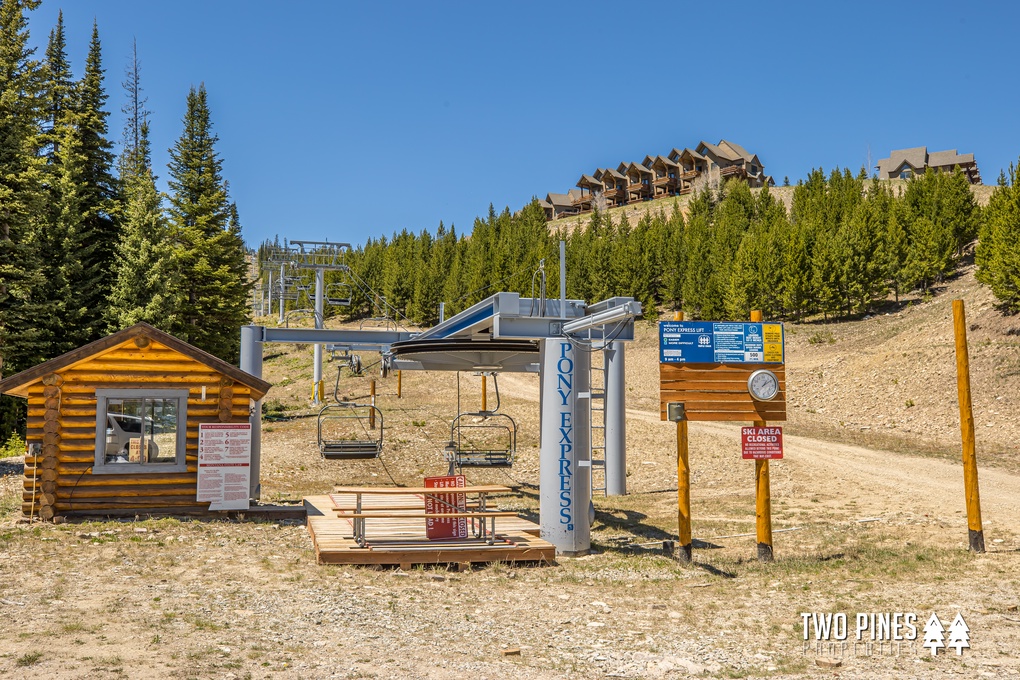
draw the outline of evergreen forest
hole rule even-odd
[[[972,255],[979,232],[983,243],[977,250],[980,279],[990,285],[1009,310],[1020,311],[1020,265],[1017,234],[1020,229],[1020,193],[1011,167],[1009,179],[1002,175],[990,205],[983,211],[977,204],[964,174],[928,171],[898,188],[845,169],[813,170],[793,188],[792,209],[788,211],[767,187],[754,192],[738,180],[698,192],[685,207],[646,213],[636,224],[596,210],[584,220],[561,220],[568,228],[550,229],[537,199],[514,214],[507,209],[476,219],[468,235],[440,224],[436,231],[401,232],[356,246],[346,258],[351,273],[327,272],[327,281],[352,285],[353,305],[332,311],[347,319],[392,315],[407,326],[429,327],[438,321],[440,301],[449,316],[500,290],[536,296],[536,276],[545,264],[548,297],[559,297],[558,241],[566,240],[568,297],[593,302],[617,295],[633,296],[644,304],[646,318],[655,318],[660,311],[683,310],[689,319],[746,319],[751,309],[761,309],[766,318],[799,321],[808,316],[836,320],[874,311],[881,303],[916,290],[925,295],[955,272],[963,258]],[[277,240],[260,245],[260,258],[265,259],[281,244]],[[310,306],[310,300],[287,303],[292,307]]]
[[[226,360],[237,361],[240,327],[248,320],[251,284],[237,206],[230,200],[204,86],[193,87],[186,95],[181,134],[170,151],[167,194],[158,191],[149,146],[150,113],[145,107],[137,50],[131,55],[125,79],[124,128],[120,154],[115,154],[109,126],[103,55],[98,27],[93,24],[86,61],[78,78],[69,62],[62,13],[50,33],[43,55],[30,47],[27,13],[39,6],[39,0],[0,0],[0,374],[9,376],[137,322],[146,321]],[[24,401],[0,396],[0,443],[24,424]]]

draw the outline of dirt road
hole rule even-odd
[[[784,460],[774,465],[786,468],[777,482],[777,492],[786,494],[797,501],[810,496],[829,510],[859,518],[864,515],[879,517],[922,517],[942,522],[965,523],[965,508],[962,465],[934,458],[837,443],[808,437],[785,435],[784,440]],[[982,514],[986,532],[1006,531],[1020,535],[1020,475],[992,467],[981,467],[979,451],[979,482]],[[706,437],[717,446],[733,447],[736,436],[736,423],[691,423],[692,436]],[[538,402],[538,388],[534,381],[516,376],[502,376],[500,386],[503,391],[517,398]],[[628,407],[626,411],[629,424],[640,421],[642,427],[669,427],[660,421],[658,413]],[[845,508],[849,502],[853,504],[852,511]]]

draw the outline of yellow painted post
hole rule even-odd
[[[681,406],[680,415],[676,418],[677,432],[677,463],[678,485],[678,536],[679,550],[678,555],[681,561],[689,564],[692,560],[692,531],[690,501],[689,433],[686,415]],[[674,315],[674,321],[683,321],[683,311],[676,311]]]
[[[371,405],[375,407],[376,401],[376,380],[372,379],[370,382],[370,389]],[[369,409],[369,425],[370,429],[375,429],[375,409]]]
[[[770,562],[774,560],[771,515],[771,501],[769,459],[755,461],[756,520],[757,550],[759,562]],[[750,321],[758,324],[764,320],[761,310],[751,310]],[[757,427],[767,427],[767,421],[754,421],[753,425]]]
[[[402,371],[398,369],[397,372],[397,398],[402,398]]]
[[[953,300],[953,307],[958,390],[962,443],[962,454],[970,550],[979,553],[985,553],[985,548],[980,506],[974,422],[970,387],[969,364],[964,300]]]
[[[689,456],[688,422],[685,414],[681,414],[681,418],[677,422],[677,461],[678,483],[678,526],[679,558],[684,562],[689,564],[692,560],[692,532],[690,502],[690,479]]]
[[[483,373],[481,376],[481,411],[483,412],[487,411],[487,376]]]

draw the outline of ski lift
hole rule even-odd
[[[332,283],[327,286],[324,294],[326,302],[331,305],[338,306],[350,306],[352,301],[353,289],[349,284],[343,283]]]
[[[338,369],[337,380],[334,392],[335,404],[328,404],[319,411],[317,422],[317,436],[320,453],[325,460],[353,460],[378,458],[382,451],[383,439],[383,414],[374,404],[364,404],[340,399],[338,393],[340,370]]]
[[[517,424],[509,415],[499,413],[499,398],[498,383],[494,374],[493,376],[496,398],[496,409],[489,411],[461,412],[454,419],[451,426],[449,442],[443,451],[450,468],[449,474],[454,474],[454,470],[466,467],[511,468],[514,461],[516,450]]]

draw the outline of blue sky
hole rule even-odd
[[[46,0],[31,16],[32,40],[41,53],[61,7],[75,78],[81,75],[93,20],[98,22],[107,77],[111,136],[120,141],[124,96],[120,84],[136,38],[151,121],[155,168],[165,183],[167,151],[179,134],[188,89],[205,82],[224,168],[249,244],[278,235],[296,239],[362,242],[368,237],[454,224],[463,232],[492,205],[517,209],[536,195],[569,190],[584,172],[705,141],[732,140],[758,155],[776,180],[803,178],[812,167],[859,167],[895,149],[922,145],[974,154],[986,184],[1020,156],[1020,86],[1015,69],[1020,10],[1014,2],[812,3],[712,2],[459,3],[220,0],[138,1],[134,0]]]

